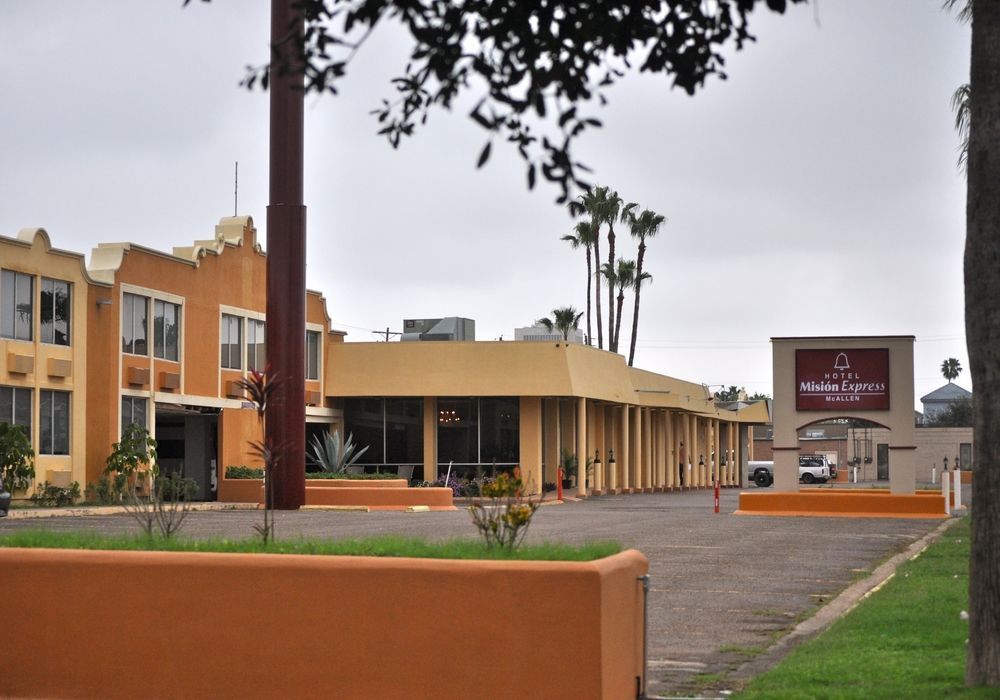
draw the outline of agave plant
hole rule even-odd
[[[313,456],[326,472],[343,473],[350,466],[359,460],[362,455],[368,450],[368,445],[357,451],[357,446],[353,441],[353,435],[349,434],[346,441],[342,444],[339,431],[314,435],[311,445]]]

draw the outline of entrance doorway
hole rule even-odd
[[[197,488],[193,499],[200,501],[215,501],[217,482],[218,422],[218,410],[156,403],[155,436],[157,441],[158,463],[161,475],[176,473],[194,480]]]

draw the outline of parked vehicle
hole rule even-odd
[[[825,455],[799,455],[799,479],[801,483],[810,484],[818,482],[823,483],[833,478],[831,466],[828,459]],[[758,487],[767,487],[773,484],[774,461],[749,461],[748,466],[748,472],[747,477],[749,481],[753,481]]]

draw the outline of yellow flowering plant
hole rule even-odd
[[[511,550],[515,549],[523,540],[534,514],[541,504],[544,494],[535,499],[525,496],[525,485],[515,469],[514,475],[502,472],[493,481],[484,481],[480,483],[480,496],[473,501],[469,508],[474,524],[488,547],[494,547]]]

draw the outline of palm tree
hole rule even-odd
[[[561,240],[569,242],[574,249],[583,246],[586,252],[587,274],[587,294],[586,317],[587,339],[588,345],[592,342],[591,319],[591,296],[592,270],[591,247],[596,244],[597,234],[589,221],[578,222],[575,227],[576,235],[569,234],[562,236]],[[600,324],[600,311],[598,307],[598,320]]]
[[[583,312],[577,312],[575,308],[570,306],[554,309],[552,312],[552,319],[546,317],[538,320],[536,323],[545,327],[550,332],[554,329],[562,333],[564,341],[568,341],[568,335],[571,330],[577,330],[579,319],[583,316]]]
[[[569,207],[570,213],[575,216],[586,214],[592,218],[590,222],[593,236],[594,259],[600,264],[599,236],[601,219],[600,213],[607,198],[608,187],[596,187],[579,196],[579,201],[570,202]],[[598,273],[595,280],[595,293],[598,341],[598,348],[603,350],[603,335],[600,276]]]
[[[959,362],[956,358],[949,358],[942,362],[941,369],[943,376],[947,379],[950,384],[955,378],[956,379],[963,370]]]
[[[654,237],[658,232],[662,224],[666,221],[665,217],[647,209],[643,210],[639,216],[635,216],[631,208],[625,212],[630,229],[631,235],[639,240],[636,274],[633,321],[631,332],[631,341],[628,362],[629,366],[633,365],[636,344],[639,313],[641,284],[642,280],[647,278],[643,270],[644,255],[646,250],[646,239]]]
[[[615,254],[615,240],[614,225],[623,214],[623,201],[616,191],[608,191],[598,210],[601,221],[609,225],[608,235],[609,253],[607,263],[610,268],[614,268]],[[614,287],[609,284],[608,295],[608,319],[609,337],[616,326],[615,318],[614,293]],[[609,340],[609,349],[617,353],[617,337],[612,348]],[[625,208],[629,210],[635,204],[630,204]]]
[[[617,267],[612,268],[609,264],[605,264],[602,269],[602,273],[609,280],[609,286],[613,289],[617,286],[617,323],[611,335],[611,344],[609,349],[613,352],[618,352],[621,318],[621,310],[624,300],[624,290],[633,286],[636,280],[636,261],[629,261],[619,258]]]
[[[969,83],[965,83],[959,86],[953,94],[951,100],[951,104],[955,114],[955,127],[961,140],[959,149],[958,166],[961,171],[967,174],[967,159],[969,147],[969,129],[971,110],[971,91]]]

